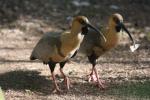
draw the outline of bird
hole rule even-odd
[[[98,33],[98,36],[103,37],[104,41],[106,41],[106,39],[102,33],[90,23],[87,17],[83,16],[78,16],[73,19],[72,24],[70,31],[58,32],[50,32],[43,35],[43,36],[36,45],[33,50],[30,57],[30,60],[34,60],[37,59],[41,60],[44,64],[48,64],[50,69],[55,88],[54,91],[58,92],[62,92],[62,91],[58,86],[55,76],[54,71],[56,64],[59,64],[60,66],[60,72],[62,75],[64,79],[64,82],[66,86],[67,90],[69,90],[70,86],[70,82],[68,77],[64,74],[63,69],[63,68],[68,60],[69,59],[74,56],[76,55],[77,51],[79,48],[82,41],[84,37],[84,35],[86,35],[88,31],[88,28],[92,28],[94,30]]]
[[[135,40],[134,42],[133,38],[130,33],[125,26],[123,22],[123,18],[121,14],[117,13],[115,13],[111,15],[108,21],[108,27],[102,30],[101,30],[107,41],[105,43],[104,40],[100,37],[98,37],[96,32],[92,30],[89,30],[87,34],[84,38],[78,51],[79,53],[77,54],[84,54],[87,58],[88,56],[88,60],[92,66],[92,70],[89,76],[89,81],[92,81],[97,84],[99,88],[105,89],[106,86],[103,83],[105,82],[101,79],[99,79],[99,77],[96,67],[95,69],[96,64],[96,60],[101,56],[112,49],[116,47],[119,42],[120,36],[123,30],[128,34],[131,40],[133,45],[135,46]]]

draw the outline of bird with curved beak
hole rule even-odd
[[[104,53],[110,50],[116,46],[119,42],[120,35],[119,35],[121,32],[121,30],[124,30],[129,36],[131,40],[133,45],[135,46],[135,43],[130,33],[127,29],[123,23],[123,18],[120,14],[116,13],[117,14],[113,14],[109,19],[108,26],[108,28],[103,31],[101,32],[103,32],[105,37],[107,41],[105,43],[102,38],[103,37],[99,37],[95,31],[91,30],[89,30],[87,35],[84,38],[83,42],[82,42],[78,52],[79,52],[86,55],[87,56],[89,61],[92,65],[92,71],[90,75],[89,76],[89,81],[96,81],[96,83],[97,83],[99,87],[104,89],[106,87],[103,85],[103,81],[100,79],[99,78],[97,71],[95,67],[96,65],[96,61],[101,55],[106,54]]]
[[[88,31],[88,27],[91,28],[97,32],[98,32],[99,36],[102,36],[102,39],[103,37],[105,41],[105,38],[101,32],[93,26],[90,23],[88,19],[84,16],[76,16],[72,22],[71,31],[68,31],[60,33],[52,33],[52,32],[45,34],[44,35],[39,41],[36,45],[31,54],[30,59],[33,60],[37,59],[42,60],[44,64],[48,64],[51,72],[52,78],[54,82],[55,89],[57,92],[61,92],[61,88],[60,90],[59,88],[56,81],[54,73],[54,69],[57,63],[59,63],[60,67],[60,71],[64,79],[65,84],[68,90],[70,85],[69,78],[64,74],[63,69],[64,66],[69,58],[71,58],[74,54],[79,48],[84,36],[85,35],[86,35]]]

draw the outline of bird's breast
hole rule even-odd
[[[59,55],[53,55],[48,59],[55,62],[61,62],[66,60],[67,58],[68,57],[63,57]]]
[[[69,56],[73,55],[75,51],[79,48],[80,44],[81,43],[83,39],[83,35],[79,35],[79,36],[73,38],[67,41],[62,42],[61,51],[64,55]]]
[[[106,42],[105,44],[104,42],[104,48],[107,50],[114,48],[118,43],[119,41],[119,37],[116,33],[115,35],[112,35],[106,36],[107,41]]]

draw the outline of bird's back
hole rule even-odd
[[[57,53],[57,49],[60,44],[60,39],[61,33],[51,33],[53,32],[49,33],[44,34],[44,35],[39,41],[36,45],[32,52],[30,59],[34,58],[35,59],[39,59],[45,62],[47,62],[50,58],[51,56],[56,54]]]

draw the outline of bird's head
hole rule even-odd
[[[119,31],[123,30],[127,33],[131,40],[134,45],[134,41],[130,33],[125,26],[123,22],[123,18],[120,14],[116,13],[114,14],[110,17],[109,23],[109,27],[113,28],[117,31],[115,32],[121,32]]]
[[[82,34],[86,35],[88,32],[88,28],[90,28],[94,30],[98,33],[99,33],[100,37],[101,35],[106,42],[106,39],[102,33],[96,28],[91,24],[87,18],[88,17],[82,16],[78,16],[74,18],[72,24],[72,28],[79,29],[82,33]]]

